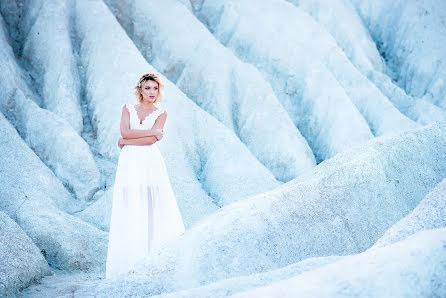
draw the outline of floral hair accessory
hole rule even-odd
[[[140,88],[142,87],[142,83],[145,81],[150,80],[157,81],[155,80],[159,78],[158,77],[155,73],[149,73],[142,75],[139,81],[138,86]]]

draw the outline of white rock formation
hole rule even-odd
[[[42,276],[33,258],[45,254],[54,274],[17,294],[25,296],[136,296],[211,297],[232,295],[253,296],[442,296],[446,291],[446,234],[445,226],[446,128],[444,52],[446,6],[444,1],[272,0],[260,2],[252,0],[178,0],[174,1],[104,0],[68,0],[0,0],[0,207],[20,228],[0,212],[0,266],[11,268],[10,259],[24,254],[12,255],[15,244],[11,233],[23,240],[23,231],[31,238],[30,272],[24,273],[22,283],[15,276],[21,270],[0,269],[0,292],[7,288],[12,295],[34,277]],[[161,71],[167,93],[159,107],[169,109],[164,139],[159,143],[187,229],[184,235],[164,248],[120,280],[103,280],[115,169],[119,151],[117,144],[122,103],[137,103],[130,92],[141,73]],[[55,100],[63,105],[61,95],[83,119],[83,129],[50,110]],[[300,130],[320,165],[300,170],[294,160],[302,154]],[[262,93],[267,95],[280,118],[260,104]],[[283,131],[276,142],[271,131]],[[297,177],[282,186],[278,180],[286,181],[299,173]],[[4,233],[3,226],[15,227]]]
[[[370,71],[368,77],[378,87],[401,112],[413,120],[424,125],[438,121],[446,121],[446,111],[435,105],[423,98],[416,98],[406,94],[406,92],[392,82],[388,76],[376,71]]]
[[[331,34],[351,62],[365,75],[372,70],[382,72],[386,72],[386,66],[375,45],[367,29],[364,25],[354,6],[351,4],[350,0],[334,0],[330,1],[318,0],[286,0],[289,2],[302,9],[310,15]]]
[[[180,209],[187,226],[221,206],[273,188],[279,185],[272,174],[257,160],[232,132],[186,97],[178,88],[165,78],[161,76],[165,84],[165,99],[161,107],[168,110],[168,118],[165,129],[165,135],[159,144],[168,168],[169,174]],[[108,8],[102,1],[92,1],[76,2],[75,20],[76,29],[81,47],[79,51],[81,63],[85,71],[86,83],[86,95],[93,118],[99,144],[99,152],[103,155],[116,160],[119,153],[117,142],[120,135],[119,126],[122,103],[137,103],[131,92],[140,75],[144,73],[158,71],[148,64],[131,41]]]
[[[219,285],[226,285],[235,292],[256,285],[292,276],[293,270],[303,278],[307,273],[318,277],[323,267],[327,273],[322,279],[325,283],[337,273],[336,279],[351,281],[353,290],[364,285],[366,272],[386,272],[388,281],[394,280],[400,285],[407,281],[403,276],[413,276],[424,282],[412,288],[416,293],[430,290],[426,284],[433,279],[436,286],[444,273],[440,267],[443,263],[445,232],[433,232],[397,243],[391,246],[362,252],[370,247],[383,235],[386,230],[412,210],[446,173],[446,165],[437,161],[446,159],[446,150],[442,143],[437,141],[446,137],[445,124],[437,125],[372,140],[368,143],[337,155],[317,166],[311,173],[284,185],[279,189],[228,205],[194,225],[177,241],[164,248],[158,255],[142,264],[124,279],[82,287],[78,293],[92,293],[105,296],[115,292],[119,295],[151,295],[165,293],[207,285],[202,293],[218,293]],[[301,260],[316,256],[343,255],[362,253],[339,259],[333,258],[308,260],[299,264]],[[310,292],[324,288],[314,279],[314,288],[305,277]],[[371,284],[380,283],[380,276],[373,274],[370,278]],[[335,293],[338,289],[334,283],[328,288]],[[244,282],[236,283],[235,279],[243,276]],[[353,269],[340,274],[347,265]],[[402,247],[407,248],[400,255],[396,252]],[[213,291],[210,283],[219,281]],[[402,267],[405,263],[411,266],[407,271]],[[368,270],[355,271],[362,265]],[[432,288],[431,293],[438,293],[438,288]],[[427,270],[419,270],[425,262]],[[417,251],[421,254],[408,258]],[[200,289],[190,292],[200,294]],[[394,256],[394,262],[386,262]],[[434,276],[434,272],[439,272],[438,278]]]
[[[26,233],[46,256],[48,263],[56,268],[67,270],[76,270],[105,269],[105,261],[108,237],[105,233],[60,209],[73,209],[69,194],[62,184],[23,141],[14,128],[0,112],[0,133],[2,137],[0,143],[0,151],[2,155],[0,162],[1,183],[0,188],[0,209],[10,216]]]
[[[331,1],[317,0],[287,0],[307,12],[333,36],[348,58],[367,78],[371,80],[399,111],[411,119],[422,124],[426,124],[445,119],[446,113],[425,99],[415,98],[409,96],[397,86],[392,81],[386,74],[388,71],[383,58],[380,55],[368,31],[356,10],[349,0],[335,0]]]
[[[124,289],[139,287],[152,295],[205,285],[219,280],[258,273],[283,267],[311,257],[360,253],[369,248],[395,223],[409,213],[421,200],[446,174],[446,164],[437,162],[446,159],[446,146],[437,140],[446,139],[445,124],[436,124],[428,127],[372,140],[365,144],[339,154],[335,157],[320,164],[310,173],[292,181],[275,190],[228,205],[200,221],[192,227],[177,241],[166,247],[153,258],[143,264],[118,285]],[[110,292],[110,284],[104,284],[102,289]]]
[[[270,271],[222,280],[203,286],[185,290],[158,295],[153,297],[226,297],[234,294],[270,284],[274,282],[290,278],[308,271],[310,271],[342,259],[344,257],[334,256],[328,257],[310,258],[300,262],[285,267]]]
[[[20,227],[10,218],[5,213],[0,211],[0,296],[16,296],[19,290],[28,286],[33,282],[39,280],[46,275],[50,274],[50,269],[44,257],[36,246]]]
[[[443,179],[420,203],[419,205],[406,216],[388,230],[386,232],[373,247],[373,248],[385,246],[396,242],[420,231],[425,230],[439,228],[446,228],[446,179]]]
[[[388,66],[394,73],[393,77],[399,86],[412,96],[423,98],[446,109],[446,53],[443,46],[446,42],[446,29],[444,22],[446,11],[443,1],[432,0],[416,1],[392,0],[378,1],[349,0],[354,4],[385,59]]]
[[[354,144],[358,144],[367,138],[368,129],[364,122],[364,118],[375,135],[382,135],[386,133],[417,127],[415,123],[400,113],[378,89],[353,66],[328,32],[301,9],[283,1],[272,1],[259,6],[249,1],[240,2],[232,1],[210,1],[191,1],[194,13],[222,43],[233,50],[238,57],[258,67],[272,83],[274,91],[287,109],[301,132],[307,139],[317,158],[326,159]],[[333,104],[344,110],[342,115],[336,114]]]
[[[392,297],[442,297],[446,291],[446,244],[446,228],[420,232],[406,239],[391,245],[374,250],[370,250],[358,255],[348,256],[340,261],[297,276],[292,278],[261,287],[232,296],[233,297],[350,297],[366,296],[381,297],[387,296]]]
[[[51,111],[68,122],[79,135],[83,130],[83,119],[80,104],[80,81],[76,62],[71,43],[71,14],[73,1],[39,0],[25,0],[21,6],[19,28],[23,41],[22,59],[25,59],[32,70],[33,82],[40,91],[42,100],[42,107]]]
[[[251,65],[242,62],[230,51],[218,42],[187,8],[173,0],[163,1],[118,1],[110,0],[106,3],[116,12],[117,17],[148,62],[160,71],[190,98],[234,132],[258,159],[281,181],[288,181],[316,165],[314,157],[306,141],[294,125],[291,119],[276,97],[268,81],[264,79],[258,70]]]
[[[89,146],[66,121],[50,111],[40,108],[32,99],[34,95],[26,83],[26,79],[16,62],[14,54],[9,44],[5,25],[3,20],[0,16],[0,110],[14,125],[26,142],[34,151],[56,175],[64,185],[73,191],[77,198],[89,200],[100,187],[100,175],[95,163]]]
[[[232,295],[239,292],[265,285],[271,284],[272,282],[296,277],[301,274],[338,261],[343,260],[332,267],[341,267],[339,264],[345,265],[345,260],[352,258],[351,256],[339,257],[334,256],[328,257],[311,258],[279,269],[273,270],[263,273],[223,280],[206,286],[196,288],[172,293],[160,296],[165,297],[220,297]],[[443,179],[420,203],[415,209],[385,232],[386,233],[369,249],[372,250],[384,247],[401,241],[418,232],[428,230],[440,228],[446,228],[446,179]],[[417,283],[413,283],[418,285],[415,289],[414,293],[417,291],[425,292],[427,296],[432,294],[439,290],[437,288],[424,288]],[[388,277],[394,284],[396,275],[403,274],[407,274],[406,268],[398,272],[394,272],[394,275]],[[319,281],[316,280],[311,282],[310,286],[313,291],[320,286]],[[428,260],[440,263],[440,261],[430,254],[421,254],[421,258],[429,258],[430,255],[433,260]],[[442,280],[437,276],[431,276],[431,283],[434,285]],[[375,283],[376,289],[370,289],[366,292],[360,293],[373,293],[383,287],[380,283],[378,287]],[[355,278],[343,276],[341,278],[356,286],[353,282]],[[361,262],[367,262],[367,256],[372,255],[367,253],[361,257]],[[405,283],[398,283],[395,285],[406,289]],[[294,293],[301,295],[301,289],[297,288]],[[255,292],[261,296],[264,292],[260,290]],[[420,279],[419,273],[412,273]],[[419,256],[421,252],[417,251],[414,255]],[[378,264],[382,269],[386,264]],[[325,293],[326,295],[330,296],[334,293]],[[375,276],[370,276],[371,280],[375,279]],[[399,255],[398,250],[393,253]],[[246,293],[258,296],[251,292]],[[383,254],[381,251],[376,254]],[[394,290],[399,290],[395,286]],[[342,269],[338,272],[344,272]],[[280,294],[276,292],[275,296]],[[354,257],[359,260],[358,256]],[[438,275],[438,270],[435,275]]]
[[[93,199],[91,204],[87,206],[84,210],[76,214],[81,219],[98,227],[103,230],[108,232],[110,223],[112,207],[113,197],[113,186],[105,191],[98,191]]]

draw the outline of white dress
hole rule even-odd
[[[108,250],[106,266],[106,278],[113,278],[130,270],[143,259],[148,257],[158,249],[166,242],[174,239],[183,233],[185,229],[179,209],[176,202],[162,155],[156,143],[152,145],[139,146],[135,145],[126,145],[121,149],[114,183],[112,210],[110,224]],[[141,125],[134,106],[127,103],[127,108],[130,113],[130,129],[151,129],[159,115],[162,113],[159,109],[154,111],[145,118]]]

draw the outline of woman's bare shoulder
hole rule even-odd
[[[123,112],[130,112],[130,111],[132,107],[132,106],[131,104],[123,103],[121,107]]]
[[[163,109],[164,110],[159,110],[159,114],[158,117],[162,119],[166,119],[167,117],[167,110]]]

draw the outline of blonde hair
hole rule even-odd
[[[160,79],[159,76],[153,73],[148,73],[143,75],[139,78],[138,82],[134,88],[134,94],[136,97],[139,103],[143,103],[143,97],[141,91],[142,86],[144,82],[151,80],[157,82],[158,86],[158,95],[154,103],[158,103],[162,101],[164,85]]]

